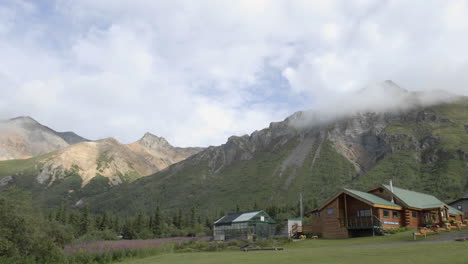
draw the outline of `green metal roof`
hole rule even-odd
[[[359,197],[373,204],[376,204],[388,206],[395,206],[399,207],[400,205],[393,203],[380,197],[373,194],[345,188],[344,190],[347,192]]]
[[[448,213],[451,214],[455,214],[457,215],[462,214],[464,213],[455,208],[451,206],[447,205],[448,209],[449,209]]]
[[[397,198],[410,207],[418,208],[422,209],[433,208],[443,207],[445,204],[434,196],[417,192],[404,189],[393,186],[393,193]],[[389,185],[384,184],[383,187],[389,191],[392,191]]]

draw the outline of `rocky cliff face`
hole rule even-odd
[[[139,140],[130,144],[123,144],[112,138],[90,141],[79,136],[72,132],[57,132],[40,124],[36,121],[29,117],[21,117],[2,122],[0,128],[0,163],[0,187],[13,185],[31,191],[45,199],[46,204],[55,203],[67,197],[74,200],[107,191],[111,187],[155,173],[202,150],[202,148],[183,148],[173,147],[163,138],[147,133]]]
[[[468,122],[468,99],[462,98],[451,102],[432,105],[416,104],[412,107],[376,112],[359,112],[333,119],[316,118],[315,114],[310,112],[298,112],[281,122],[272,123],[268,128],[254,132],[250,135],[230,137],[226,143],[217,147],[210,147],[154,175],[137,181],[123,193],[104,194],[90,203],[97,208],[108,205],[106,201],[120,205],[131,211],[122,201],[126,201],[131,206],[137,206],[143,201],[155,200],[164,201],[166,207],[197,205],[208,207],[228,208],[234,202],[246,206],[255,201],[259,204],[294,202],[301,191],[308,201],[321,201],[344,186],[365,189],[392,179],[399,186],[432,193],[447,200],[468,191],[468,134],[465,127]]]
[[[156,136],[150,133],[146,133],[140,140],[131,144],[127,145],[127,147],[136,153],[139,153],[146,156],[146,160],[150,163],[155,165],[158,169],[157,171],[161,170],[173,164],[183,160],[192,155],[199,152],[204,148],[185,148],[175,147],[169,144],[164,138]]]
[[[66,147],[71,144],[82,142],[87,140],[71,132],[60,133],[42,125],[30,117],[20,117],[0,122],[0,160],[21,159],[25,159],[44,154]]]
[[[298,112],[280,122],[271,123],[269,127],[247,135],[230,137],[224,145],[205,149],[193,148],[184,149],[172,147],[165,139],[149,134],[133,144],[123,145],[113,139],[75,144],[43,157],[26,160],[27,164],[22,164],[49,193],[61,193],[70,189],[72,176],[79,178],[80,185],[74,189],[76,195],[59,196],[73,204],[90,204],[94,211],[113,209],[126,212],[135,212],[136,208],[152,210],[153,201],[159,201],[163,208],[175,208],[196,206],[202,208],[232,209],[236,203],[243,208],[250,208],[254,203],[264,207],[273,204],[294,204],[300,191],[309,206],[325,199],[341,188],[350,187],[364,190],[392,179],[396,185],[434,194],[442,199],[449,200],[468,192],[468,98],[460,98],[447,102],[435,104],[423,104],[420,97],[391,87],[390,93],[402,95],[398,102],[404,102],[405,106],[392,109],[386,108],[375,111],[356,111],[334,116],[308,111]],[[23,175],[9,173],[10,165],[19,165],[0,161],[0,185],[20,184]],[[127,180],[132,182],[110,190],[97,188],[96,179],[105,179],[104,186],[115,185]],[[43,194],[49,201],[60,199]],[[140,177],[155,172],[147,177]]]
[[[143,138],[134,143],[126,145],[119,143],[116,139],[111,138],[90,142],[83,142],[69,146],[45,157],[38,160],[42,167],[37,177],[37,181],[41,184],[51,185],[56,181],[62,179],[71,173],[75,173],[81,177],[83,186],[87,184],[96,176],[101,176],[109,179],[110,185],[117,185],[125,181],[131,181],[141,177],[149,175],[159,171],[200,151],[202,148],[177,148],[172,146],[163,138],[147,133]]]

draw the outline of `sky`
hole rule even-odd
[[[90,139],[113,137],[124,143],[135,141],[147,132],[164,137],[175,146],[205,146],[223,144],[230,135],[244,135],[268,126],[270,122],[282,120],[296,111],[346,103],[346,98],[370,84],[390,80],[410,91],[446,90],[457,94],[468,95],[468,1],[416,0],[412,1],[352,0],[348,1],[316,0],[199,0],[195,1],[161,0],[2,0],[0,6],[0,118],[29,116],[58,131],[71,131]]]

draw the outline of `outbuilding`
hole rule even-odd
[[[274,219],[269,216],[266,212],[261,210],[261,211],[230,213],[215,221],[213,225],[213,235],[215,240],[245,239],[245,240],[252,239],[258,239],[267,238],[275,234],[275,227],[276,223]]]
[[[449,204],[449,205],[462,212],[465,219],[468,219],[468,194],[461,198],[456,200],[450,203]]]

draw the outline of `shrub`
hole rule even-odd
[[[116,233],[111,230],[107,229],[102,231],[98,230],[94,230],[82,236],[75,241],[77,243],[106,240],[116,240],[118,239]]]
[[[406,227],[398,227],[400,228],[387,229],[383,231],[384,233],[389,234],[394,234],[407,231],[410,230]]]

